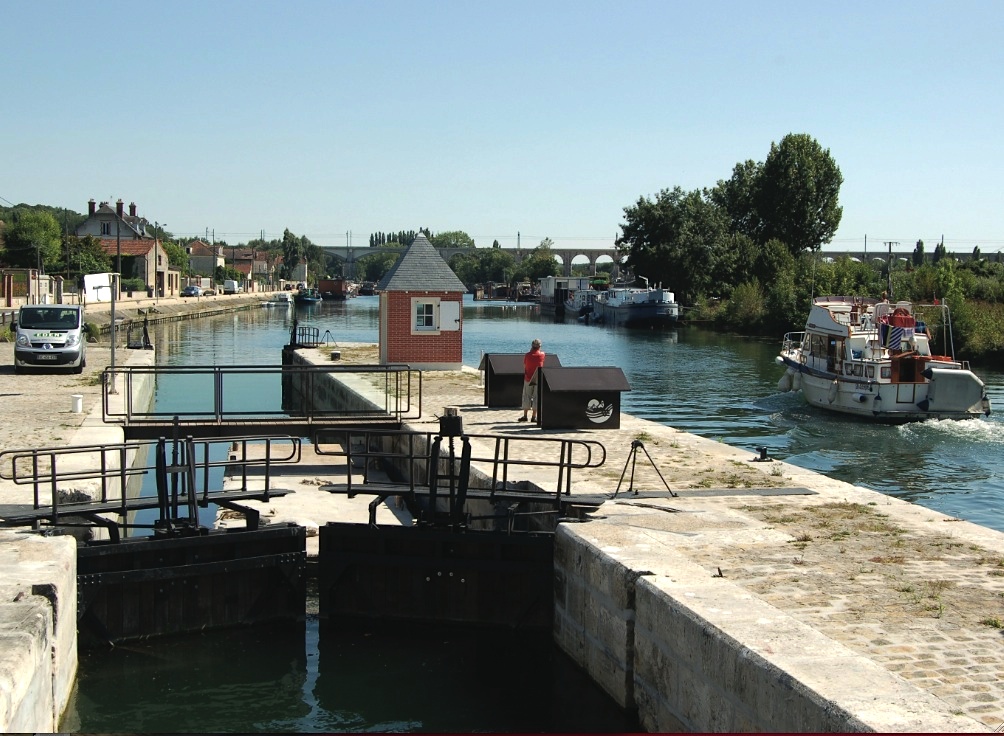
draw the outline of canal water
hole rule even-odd
[[[477,731],[624,731],[638,728],[552,644],[494,632],[388,630],[384,627],[323,631],[314,616],[302,627],[223,632],[82,653],[77,693],[62,730],[85,732],[160,731],[198,732]],[[622,395],[622,411],[757,453],[761,446],[773,457],[1004,531],[1004,425],[999,414],[970,422],[937,421],[901,426],[867,424],[806,406],[798,395],[776,390],[781,369],[773,362],[781,341],[743,338],[690,327],[673,330],[628,330],[542,318],[534,305],[468,301],[464,310],[464,363],[477,367],[483,353],[523,353],[535,337],[566,366],[620,366],[633,389]],[[158,326],[152,336],[162,365],[277,364],[289,336],[294,310],[262,309]],[[318,328],[321,338],[335,342],[377,342],[378,298],[361,297],[344,302],[327,302],[298,312],[299,324]],[[973,366],[987,384],[995,407],[1004,414],[1004,372]],[[177,396],[158,396],[158,402],[179,401]]]

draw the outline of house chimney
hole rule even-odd
[[[92,197],[88,202],[88,216],[94,216],[96,207],[96,202]]]
[[[124,203],[121,198],[117,200],[116,207],[116,212],[117,216],[121,218],[123,215],[123,211]]]
[[[131,217],[135,217],[136,215],[136,205],[133,201],[129,206],[129,213]]]

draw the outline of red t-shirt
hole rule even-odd
[[[532,349],[524,355],[523,364],[524,362],[524,381],[529,383],[537,369],[543,367],[545,356],[545,352],[539,349]]]

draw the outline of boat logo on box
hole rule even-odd
[[[613,414],[614,406],[612,403],[608,404],[598,399],[591,399],[587,404],[585,413],[588,419],[595,423],[603,423],[609,420]]]

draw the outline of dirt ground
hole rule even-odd
[[[13,342],[0,342],[0,450],[55,447],[66,444],[76,428],[82,424],[90,408],[99,404],[101,397],[101,373],[110,362],[110,347],[106,344],[89,344],[87,348],[87,365],[81,374],[52,369],[15,374],[13,366]],[[73,411],[73,394],[83,395],[83,412],[76,415]],[[125,348],[118,348],[117,361],[124,360]]]

